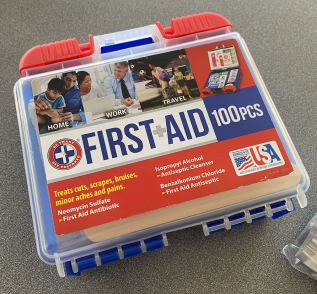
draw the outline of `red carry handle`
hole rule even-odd
[[[20,75],[23,70],[31,68],[38,67],[51,64],[58,62],[84,57],[94,54],[94,46],[93,39],[92,35],[89,35],[89,43],[78,44],[76,38],[69,39],[47,44],[39,45],[32,48],[25,53],[21,59],[19,66]]]
[[[160,22],[156,22],[156,24],[161,33],[163,37],[167,39],[171,39],[196,33],[207,31],[215,30],[221,28],[230,27],[232,31],[232,24],[226,18],[219,14],[210,12],[201,13],[177,18],[171,20],[171,26],[169,27],[163,28]]]

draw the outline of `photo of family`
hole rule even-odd
[[[130,70],[133,77],[139,100],[143,111],[147,111],[191,100],[200,98],[200,93],[190,66],[185,50],[178,50],[161,54],[130,60],[129,61]]]
[[[88,68],[84,70],[67,72],[62,74],[38,79],[32,81],[32,88],[37,121],[40,134],[78,126],[85,124],[101,121],[118,117],[142,112],[132,74],[127,61],[123,61],[108,65]]]
[[[32,82],[32,87],[37,120],[40,134],[48,133],[48,132],[75,126],[86,123],[79,87],[77,83],[77,73],[74,71],[57,75],[34,80]]]

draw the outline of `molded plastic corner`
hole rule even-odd
[[[76,38],[53,42],[48,44],[39,45],[32,48],[25,53],[21,59],[19,66],[19,70],[20,74],[25,69],[31,68],[38,67],[62,61],[75,59],[88,56],[94,54],[94,44],[92,35],[89,35],[89,42],[87,43],[78,44]]]

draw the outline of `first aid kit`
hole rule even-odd
[[[163,28],[160,22],[144,27],[89,38],[89,43],[78,44],[75,38],[33,47],[22,56],[19,70],[22,77],[15,85],[14,90],[38,254],[44,262],[56,265],[59,275],[79,275],[84,270],[168,245],[167,233],[200,224],[206,236],[266,217],[277,218],[295,209],[292,200],[297,199],[301,208],[307,205],[305,193],[309,186],[309,178],[258,71],[243,38],[232,30],[231,22],[219,14],[207,12],[173,19],[170,27]]]
[[[240,77],[240,72],[238,67],[239,63],[236,55],[234,46],[230,46],[226,47],[223,46],[222,50],[217,48],[216,49],[208,51],[209,60],[210,62],[211,72],[202,91],[205,95],[211,95],[215,93],[231,93],[237,91],[239,83]]]

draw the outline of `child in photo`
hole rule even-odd
[[[39,95],[36,99],[42,98],[46,100],[50,105],[51,107],[50,109],[42,110],[37,110],[37,114],[43,116],[47,116],[53,118],[57,118],[59,117],[59,113],[63,113],[63,109],[66,105],[63,97],[61,94],[64,88],[64,84],[62,80],[58,78],[52,78],[48,84],[47,91]]]
[[[185,88],[189,97],[189,98],[193,98],[191,96],[183,75],[181,71],[179,71],[178,67],[174,67],[173,66],[172,71],[174,75],[174,80],[175,80],[177,84],[179,89],[181,89]]]

